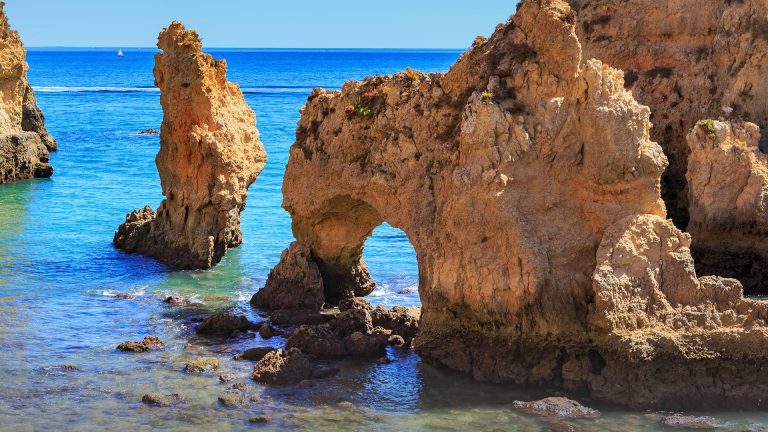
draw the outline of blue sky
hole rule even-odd
[[[158,32],[176,18],[199,31],[207,47],[310,48],[467,48],[476,35],[489,35],[497,24],[506,20],[515,10],[516,0],[388,0],[384,1],[346,0],[280,0],[274,1],[244,0],[6,0],[6,8],[12,26],[21,33],[26,46],[119,47],[154,47]]]

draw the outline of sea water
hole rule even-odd
[[[659,412],[629,412],[582,400],[604,410],[602,419],[558,423],[525,415],[511,409],[511,401],[557,394],[551,391],[476,383],[466,377],[426,365],[411,351],[389,349],[387,362],[343,360],[334,364],[342,371],[333,378],[282,388],[267,388],[248,379],[253,363],[231,361],[232,354],[256,346],[281,346],[283,338],[264,340],[258,337],[215,341],[194,336],[193,324],[210,312],[225,309],[260,320],[248,303],[292,239],[289,216],[281,207],[281,184],[300,109],[314,86],[337,90],[348,80],[413,68],[426,72],[446,71],[459,55],[460,51],[332,50],[211,50],[214,57],[227,59],[230,80],[239,84],[257,116],[261,137],[268,154],[268,164],[249,191],[247,207],[242,216],[243,246],[230,250],[220,264],[209,271],[174,271],[150,259],[118,252],[112,246],[113,233],[128,212],[148,204],[156,207],[163,198],[154,159],[159,147],[158,135],[140,135],[138,131],[160,128],[162,113],[152,74],[154,49],[125,50],[121,59],[114,50],[29,50],[30,76],[49,131],[59,142],[59,151],[53,155],[54,177],[0,186],[0,430],[18,431],[165,430],[297,430],[532,431],[574,427],[584,430],[660,430]],[[366,243],[364,256],[379,287],[369,299],[376,305],[419,305],[415,253],[404,233],[384,225]],[[220,407],[216,398],[230,385],[219,383],[218,373],[234,373],[259,400],[240,410]],[[114,349],[122,341],[140,339],[147,335],[158,335],[170,345],[165,350],[143,354],[125,354]],[[216,374],[190,375],[183,372],[186,361],[201,356],[219,357],[223,367]],[[752,423],[768,423],[766,414],[729,412],[716,414],[729,424],[725,430],[743,430]],[[171,408],[148,407],[141,403],[143,393],[181,393],[186,402]],[[171,308],[161,300],[172,293],[203,303],[203,308]],[[270,423],[255,426],[247,421],[253,415],[270,415]],[[77,366],[77,372],[55,368],[62,365]],[[119,299],[116,294],[132,294],[133,299]]]

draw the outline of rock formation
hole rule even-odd
[[[158,46],[163,52],[155,56],[155,84],[160,90],[164,117],[161,129],[160,148],[156,161],[165,197],[156,214],[149,206],[128,214],[125,222],[116,232],[114,242],[117,247],[130,253],[140,253],[160,260],[174,267],[187,269],[208,268],[220,261],[228,248],[241,244],[240,214],[245,207],[247,191],[265,165],[266,155],[259,138],[255,115],[245,102],[240,87],[226,80],[227,63],[202,52],[202,45],[196,32],[184,29],[182,23],[174,22],[159,35]]]
[[[56,142],[48,133],[45,127],[43,114],[37,105],[33,90],[27,80],[28,65],[26,61],[26,53],[19,34],[11,29],[4,9],[4,3],[0,1],[0,92],[3,96],[0,102],[0,184],[25,179],[40,177],[49,177],[54,173],[49,161],[49,152],[57,149]]]
[[[768,380],[759,370],[768,353],[763,303],[744,301],[738,281],[715,278],[697,279],[688,247],[690,238],[665,220],[666,212],[660,196],[660,177],[668,163],[660,147],[650,140],[650,109],[637,103],[624,86],[623,73],[595,60],[583,61],[576,33],[576,15],[565,0],[523,0],[516,15],[488,40],[479,39],[446,74],[420,74],[413,71],[346,84],[340,92],[314,90],[302,112],[283,185],[284,205],[292,217],[294,235],[305,259],[292,275],[287,253],[268,283],[301,294],[306,287],[291,285],[314,263],[321,276],[325,302],[334,303],[370,286],[361,259],[363,244],[374,228],[385,221],[404,231],[417,251],[422,315],[414,345],[425,361],[466,372],[481,380],[586,389],[603,399],[635,406],[733,405],[742,407],[760,405]]]
[[[768,6],[767,0],[733,0],[702,3],[695,0],[569,0],[578,14],[576,28],[587,58],[597,58],[610,65],[625,71],[625,82],[639,102],[651,108],[652,138],[662,146],[671,163],[662,180],[662,191],[670,216],[680,229],[685,229],[688,222],[686,172],[689,151],[685,137],[698,120],[717,117],[724,106],[733,107],[739,115],[763,128],[768,126],[768,82],[764,78],[768,65],[768,15],[762,13]]]
[[[705,274],[739,278],[749,292],[768,294],[768,156],[758,150],[760,131],[757,125],[739,120],[720,121],[704,120],[689,133],[687,140],[690,150],[687,173],[690,217],[688,232],[692,235],[697,272]]]

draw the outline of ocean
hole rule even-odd
[[[159,129],[162,119],[158,90],[153,87],[153,49],[125,49],[121,59],[114,49],[32,49],[28,51],[29,77],[51,134],[59,141],[59,151],[52,156],[54,178],[0,185],[0,430],[26,431],[155,430],[296,430],[533,431],[564,427],[612,431],[660,429],[658,413],[628,411],[592,404],[605,410],[602,419],[564,422],[537,419],[512,410],[511,401],[553,394],[545,391],[477,383],[464,376],[425,365],[413,352],[390,348],[386,362],[341,360],[337,377],[285,388],[265,388],[248,379],[252,364],[230,360],[235,353],[256,346],[279,346],[284,339],[208,340],[195,336],[191,327],[200,317],[223,308],[258,319],[248,304],[251,295],[264,285],[268,273],[292,239],[289,216],[281,207],[281,182],[301,107],[314,86],[338,90],[347,80],[397,72],[409,67],[426,72],[445,72],[462,52],[433,50],[209,50],[215,57],[227,59],[229,80],[239,84],[255,114],[268,157],[267,166],[249,192],[247,207],[242,216],[243,246],[229,251],[221,263],[209,271],[174,271],[150,259],[115,251],[112,236],[127,212],[149,204],[155,208],[163,200],[154,160],[159,147],[159,136],[138,134],[145,129]],[[375,305],[419,305],[415,252],[402,232],[384,224],[366,243],[364,257],[379,288],[368,299]],[[235,373],[261,399],[244,409],[228,410],[218,405],[217,396],[228,387],[214,375],[193,376],[182,372],[186,361],[203,355],[221,358],[223,373]],[[167,350],[135,356],[114,349],[122,341],[140,339],[147,335],[158,335],[170,345]],[[183,394],[187,402],[172,408],[152,408],[141,404],[141,395],[152,392]],[[718,413],[735,431],[760,421],[768,425],[768,415],[757,413]],[[163,297],[174,294],[204,303],[204,308],[174,309],[161,302]],[[257,414],[271,415],[272,421],[259,427],[248,423],[248,418]],[[77,365],[78,371],[61,370],[60,365]],[[132,294],[133,299],[120,299],[118,294]]]

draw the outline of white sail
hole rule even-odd
[[[116,54],[120,57],[123,57],[124,55],[122,51],[122,49],[119,49],[118,53]]]

